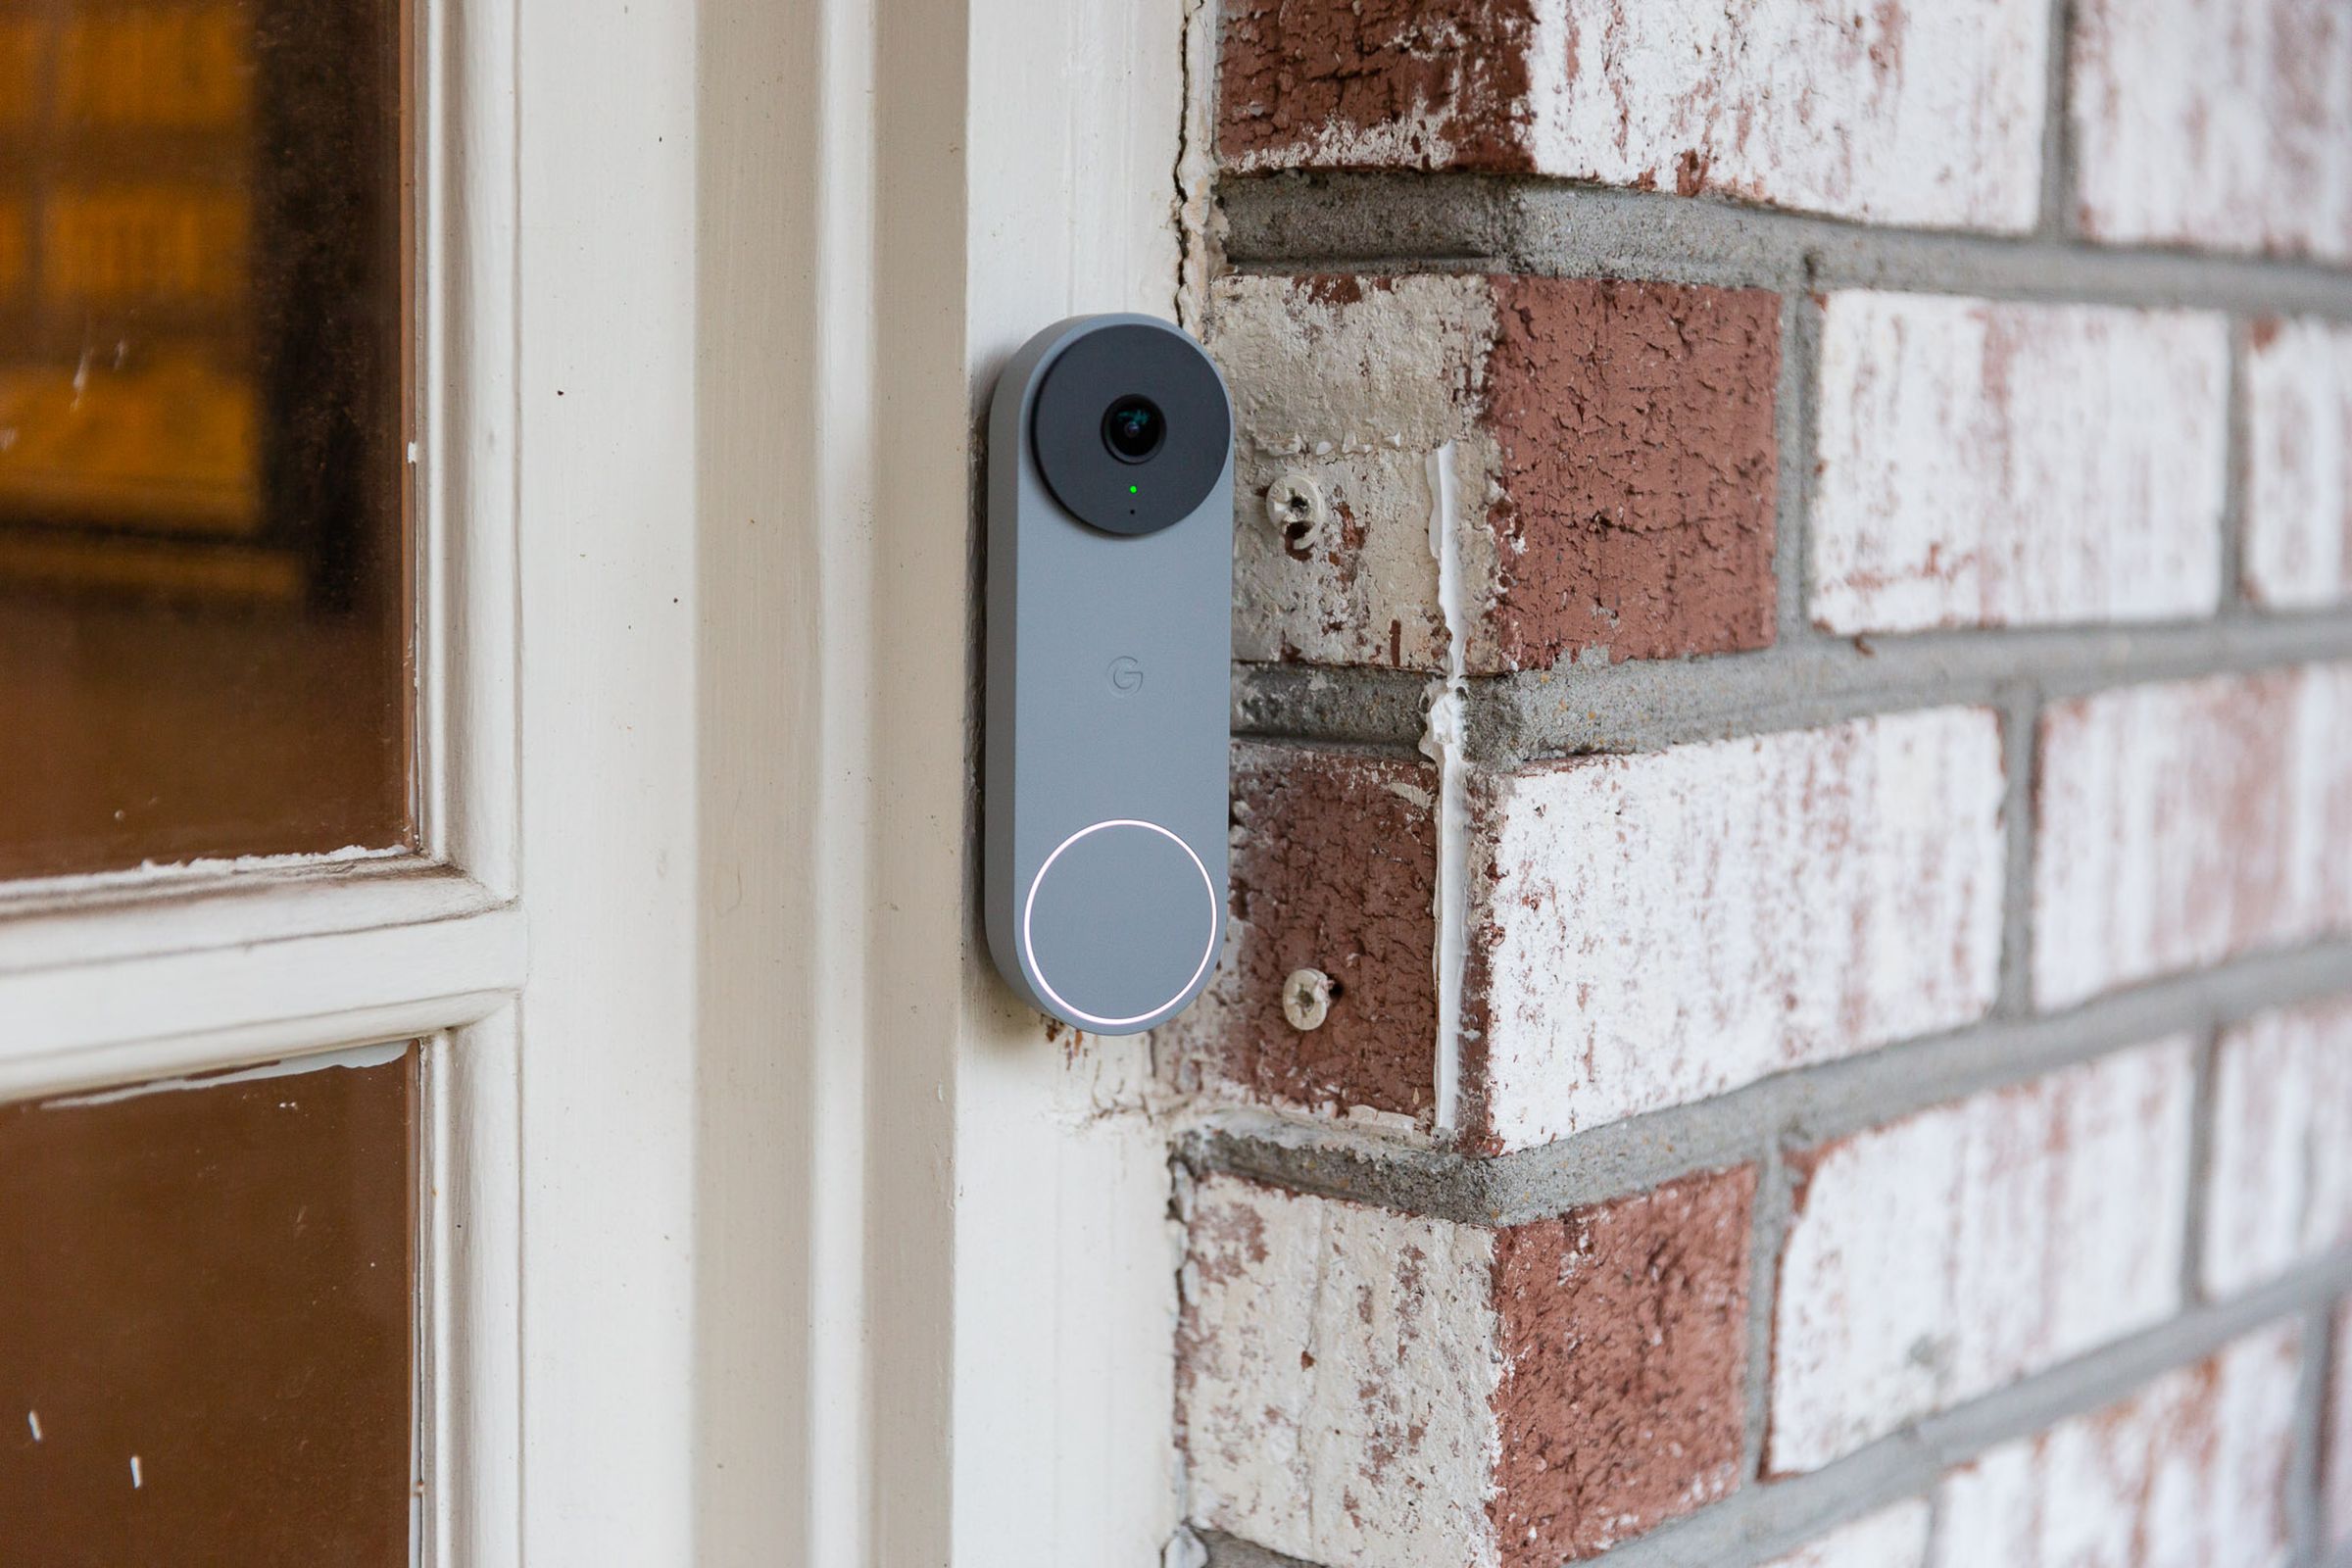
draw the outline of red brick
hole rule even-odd
[[[1435,768],[1422,760],[1244,742],[1235,748],[1230,918],[1227,956],[1209,992],[1158,1034],[1158,1049],[1185,1088],[1235,1088],[1269,1103],[1327,1110],[1369,1109],[1426,1123],[1434,1104],[1437,1032],[1432,894],[1436,864]],[[1314,1031],[1298,1031],[1285,1017],[1281,990],[1293,971],[1318,969],[1333,981],[1328,1016]]]
[[[1532,49],[1536,48],[1535,0],[1369,0],[1346,4],[1239,0],[1226,4],[1221,32],[1219,152],[1234,167],[1290,167],[1316,161],[1300,154],[1309,143],[1328,143],[1328,167],[1443,167],[1525,172],[1534,167],[1528,147]]]
[[[1500,561],[1495,616],[1501,659],[1513,668],[1547,667],[1566,655],[1604,646],[1621,659],[1759,648],[1773,641],[1776,454],[1774,408],[1779,361],[1778,298],[1768,293],[1599,281],[1514,278],[1493,279],[1499,332],[1489,366],[1487,420],[1500,452],[1501,487],[1490,513]]]
[[[1988,709],[1939,709],[1623,757],[1591,757],[1467,773],[1460,1038],[1442,1039],[1436,986],[1436,769],[1421,760],[1337,749],[1247,744],[1237,750],[1232,946],[1208,994],[1159,1033],[1161,1061],[1182,1088],[1239,1094],[1282,1107],[1378,1117],[1492,1153],[1519,1150],[1981,1017],[1997,995],[2004,870],[2003,763],[1998,727]],[[1308,966],[1338,981],[1328,1021],[1310,1033],[1291,1028],[1280,1007],[1283,980]],[[1454,1125],[1436,1126],[1438,1063],[1448,1049],[1459,1062]]]
[[[1390,1213],[1217,1175],[1193,1195],[1178,1380],[1194,1521],[1294,1556],[1370,1568],[1419,1568],[1434,1562],[1538,1568],[1589,1557],[1733,1490],[1741,1449],[1752,1168],[1672,1182],[1660,1190],[1502,1231]]]
[[[1454,625],[1468,672],[1542,667],[1593,649],[1622,660],[1760,648],[1773,639],[1778,297],[1767,292],[1570,279],[1420,275],[1403,277],[1233,277],[1218,284],[1206,340],[1234,386],[1239,423],[1236,653],[1241,658],[1446,669]],[[1297,476],[1320,488],[1329,514],[1319,528],[1269,523],[1261,501],[1271,485]],[[1442,604],[1441,538],[1458,558],[1458,602]]]
[[[1498,1234],[1494,1273],[1505,1369],[1495,1396],[1502,1455],[1491,1511],[1506,1562],[1541,1567],[1584,1558],[1734,1489],[1743,1440],[1744,1313],[1748,1291],[1747,1230],[1754,1190],[1753,1171],[1692,1179]]]

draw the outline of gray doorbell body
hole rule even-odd
[[[1232,558],[1232,414],[1221,376],[1198,344],[1174,327],[1145,316],[1103,316],[1067,319],[1031,339],[1004,370],[993,399],[989,432],[984,883],[988,939],[999,968],[1033,1006],[1091,1033],[1137,1034],[1176,1013],[1207,983],[1221,945],[1227,891],[1230,615]]]

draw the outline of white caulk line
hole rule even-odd
[[[136,1453],[129,1457],[129,1466],[131,1479],[134,1490],[142,1488],[143,1484],[140,1458]]]
[[[1439,1132],[1452,1132],[1456,1126],[1460,1069],[1461,992],[1466,951],[1468,832],[1463,746],[1467,622],[1463,605],[1456,512],[1457,490],[1453,443],[1441,444],[1429,461],[1434,503],[1430,523],[1430,547],[1438,566],[1438,601],[1446,636],[1446,668],[1443,684],[1431,704],[1421,750],[1438,764],[1440,775],[1436,886],[1433,912],[1436,928],[1435,959],[1438,1011],[1435,1074],[1436,1122]]]
[[[27,1421],[32,1441],[37,1444],[43,1441],[42,1431],[36,1410],[27,1410]]]

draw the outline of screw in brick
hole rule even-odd
[[[1328,1016],[1333,983],[1328,975],[1317,969],[1302,968],[1293,972],[1285,981],[1282,992],[1282,1003],[1285,1017],[1293,1027],[1302,1032],[1311,1031],[1321,1026]]]
[[[1321,529],[1327,517],[1327,507],[1320,486],[1312,476],[1294,468],[1285,472],[1270,485],[1265,500],[1267,518],[1282,535],[1287,548],[1295,552],[1302,550],[1311,536]]]

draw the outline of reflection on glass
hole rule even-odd
[[[415,1048],[392,1046],[199,1080],[179,1080],[0,1107],[0,1557],[13,1564],[307,1564],[408,1568],[413,1412],[416,1203]]]
[[[402,372],[404,346],[399,0],[0,0],[0,877],[23,877],[209,857],[399,847],[411,841]]]

